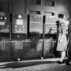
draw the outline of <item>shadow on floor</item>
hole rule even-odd
[[[51,63],[55,63],[55,60],[54,62],[48,61],[44,61],[46,62],[39,61],[41,62],[15,62],[2,65],[0,65],[0,69],[9,68],[19,68],[24,67],[37,65],[42,64],[44,64],[49,63],[47,64]]]

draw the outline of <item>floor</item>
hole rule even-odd
[[[59,64],[55,61],[57,61],[56,57],[54,60],[54,58],[52,59],[48,59],[34,60],[24,61],[12,62],[8,62],[0,63],[0,71],[71,71],[71,65],[67,66],[64,62],[64,64]]]

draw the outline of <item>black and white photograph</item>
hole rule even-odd
[[[0,71],[71,71],[71,0],[0,0]]]

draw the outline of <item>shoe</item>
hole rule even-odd
[[[70,65],[70,62],[69,64],[70,60],[66,60],[65,63],[66,65]]]
[[[62,64],[66,62],[64,60],[62,61],[57,61],[58,64]]]

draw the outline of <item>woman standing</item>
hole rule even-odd
[[[60,56],[61,56],[59,60],[60,62],[64,62],[62,61],[64,60],[66,56],[67,44],[68,43],[66,35],[67,33],[67,27],[64,21],[64,15],[63,14],[59,14],[58,16],[59,20],[59,26],[58,31],[59,29],[58,37],[57,50],[58,51],[60,52]]]

